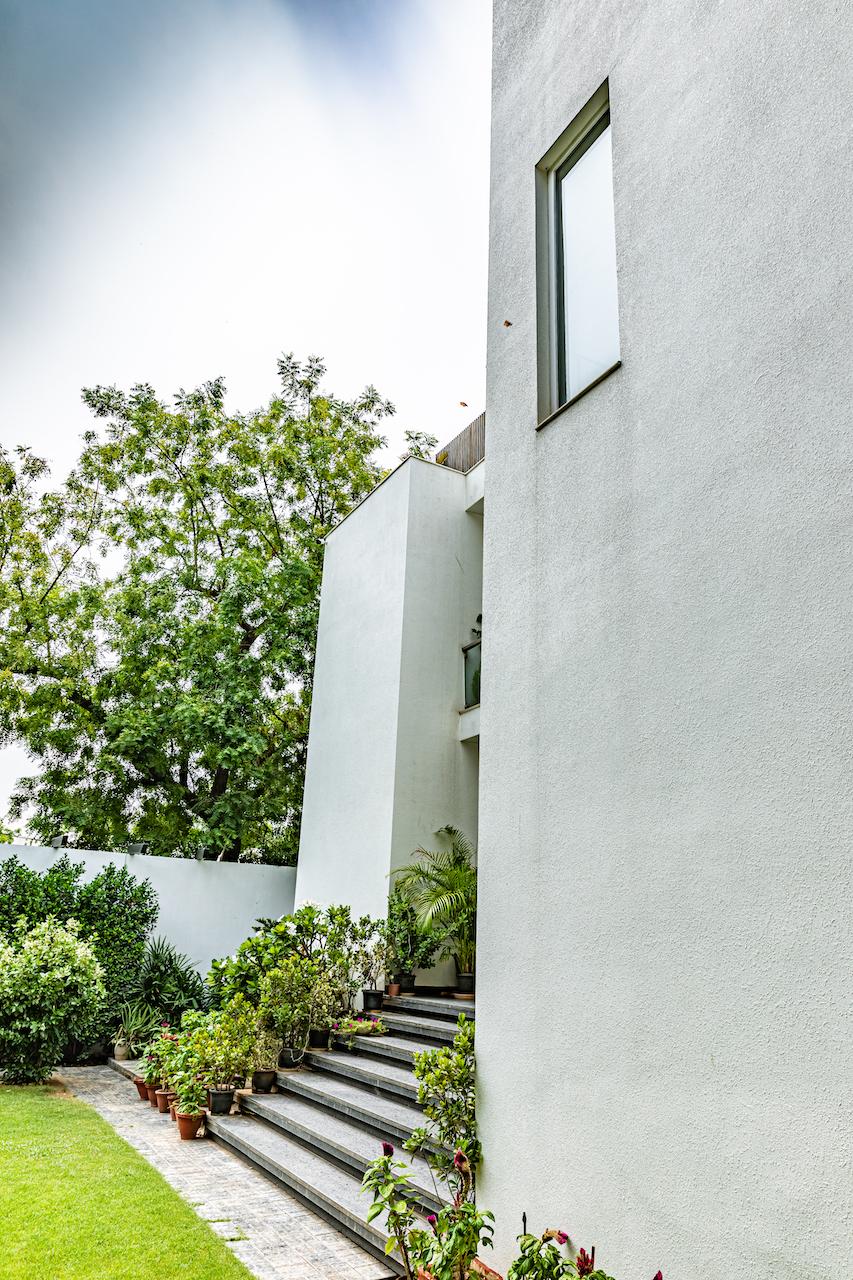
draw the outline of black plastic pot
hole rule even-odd
[[[235,1091],[233,1087],[225,1089],[211,1089],[208,1091],[210,1110],[211,1114],[218,1115],[225,1115],[229,1114],[233,1103]]]
[[[474,973],[464,973],[460,972],[457,977],[457,992],[461,995],[473,995],[474,991]]]
[[[384,997],[384,991],[380,989],[364,989],[362,993],[363,997],[363,1007],[365,1011],[376,1011],[381,1010]]]
[[[293,1069],[297,1068],[301,1065],[303,1054],[303,1050],[295,1050],[288,1048],[283,1048],[280,1053],[278,1063],[279,1067],[283,1069]]]
[[[310,1048],[320,1049],[327,1049],[329,1045],[329,1034],[328,1030],[321,1030],[313,1028],[309,1032],[308,1044]]]
[[[394,976],[399,983],[403,994],[415,992],[415,976],[414,972],[402,972]]]
[[[252,1077],[252,1093],[270,1093],[275,1082],[275,1076],[276,1074],[274,1069],[264,1069],[253,1072]]]

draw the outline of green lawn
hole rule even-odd
[[[20,1088],[0,1087],[0,1277],[4,1280],[248,1280],[249,1274],[228,1248],[149,1164],[108,1126],[91,1108],[52,1086]]]

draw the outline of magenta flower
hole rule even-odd
[[[576,1265],[578,1276],[588,1276],[594,1271],[595,1248],[593,1247],[590,1255],[582,1247],[577,1257]]]
[[[568,1234],[560,1230],[556,1230],[555,1238],[560,1246],[565,1245],[569,1239]]]
[[[465,1154],[461,1149],[457,1149],[454,1154],[453,1161],[454,1166],[459,1173],[470,1173],[470,1165]]]
[[[663,1280],[662,1274],[661,1270],[658,1270],[658,1271],[653,1279],[654,1280]]]
[[[437,1226],[437,1216],[434,1214],[429,1214],[426,1220],[433,1232],[437,1234],[436,1228]]]
[[[386,1141],[383,1141],[382,1144],[383,1156],[391,1158],[394,1154],[394,1149],[393,1145]]]

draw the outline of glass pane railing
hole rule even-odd
[[[464,667],[464,695],[466,708],[478,705],[480,701],[481,660],[481,642],[477,641],[473,643],[463,647]]]

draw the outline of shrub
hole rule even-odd
[[[81,939],[78,924],[71,919],[64,925],[51,918],[31,927],[22,919],[13,942],[0,941],[0,1069],[8,1083],[36,1083],[45,1081],[61,1057],[64,1047],[71,1038],[82,1039],[89,1035],[102,1010],[105,992],[101,968],[90,945]]]
[[[86,884],[81,883],[85,864],[73,862],[64,854],[42,874],[30,870],[15,855],[0,864],[0,936],[12,941],[18,921],[22,916],[31,927],[49,918],[64,922],[74,919],[79,924],[80,936],[89,941],[102,968],[106,994],[101,1014],[91,1028],[92,1037],[106,1041],[112,1038],[122,1004],[134,997],[133,982],[142,962],[146,941],[157,918],[158,909],[155,891],[148,880],[139,881],[125,868],[110,864]]]
[[[461,1152],[470,1166],[472,1195],[476,1170],[481,1158],[481,1148],[477,1135],[474,1038],[474,1023],[460,1013],[453,1045],[414,1054],[414,1073],[418,1082],[418,1099],[428,1123],[415,1130],[405,1144],[407,1150],[423,1154],[438,1177],[449,1184],[455,1193],[460,1181],[458,1159],[449,1153],[455,1149]]]
[[[399,889],[394,888],[389,896],[388,907],[387,932],[389,952],[389,963],[394,974],[408,973],[427,968],[433,963],[439,944],[439,939],[434,932],[420,925],[416,911]]]
[[[315,961],[296,955],[289,955],[279,967],[264,975],[260,1008],[263,1024],[274,1029],[286,1047],[296,1052],[304,1051],[312,1023],[316,1025],[315,1019],[318,996],[322,989],[323,977]]]
[[[151,1008],[159,1015],[159,1019],[179,1026],[183,1014],[190,1010],[205,1010],[207,1003],[207,995],[203,980],[190,960],[165,939],[157,938],[147,944],[132,985],[133,999]]]

